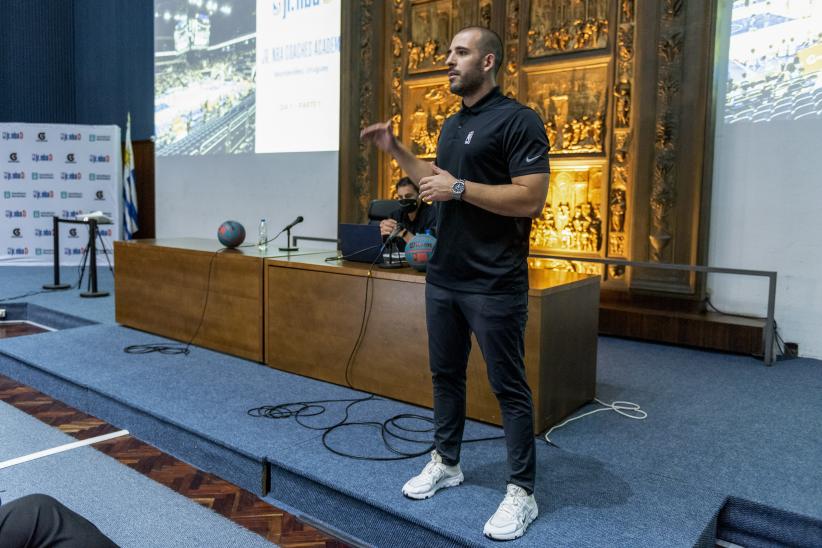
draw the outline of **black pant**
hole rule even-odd
[[[29,495],[0,506],[0,548],[44,547],[73,548],[109,548],[117,546],[90,522],[51,497],[40,494]]]
[[[447,465],[459,463],[466,408],[466,372],[471,343],[470,332],[475,334],[486,363],[489,382],[500,404],[507,447],[510,473],[509,481],[533,493],[535,477],[535,444],[533,428],[533,409],[531,391],[526,380],[524,360],[524,334],[527,317],[528,292],[513,294],[482,294],[453,291],[431,284],[426,284],[426,309],[430,364],[433,383],[436,449]]]

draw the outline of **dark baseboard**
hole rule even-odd
[[[765,319],[752,319],[706,311],[702,302],[692,300],[642,296],[633,300],[625,297],[615,298],[608,294],[603,294],[600,306],[599,331],[601,335],[615,336],[749,355],[762,356]]]

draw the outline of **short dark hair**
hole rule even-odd
[[[418,194],[419,192],[419,188],[417,184],[413,180],[408,177],[403,177],[397,181],[395,185],[395,191],[399,192],[398,191],[401,186],[412,186]]]
[[[502,65],[504,57],[502,41],[501,37],[493,30],[480,26],[466,26],[458,32],[470,30],[476,30],[480,32],[480,37],[478,43],[478,47],[482,56],[484,56],[490,53],[494,55],[495,59],[495,63],[493,68],[495,77]]]

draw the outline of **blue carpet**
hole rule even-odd
[[[398,545],[408,538],[408,531],[393,524],[406,521],[416,525],[418,544],[497,546],[481,535],[485,520],[495,511],[501,499],[505,484],[506,455],[501,441],[464,446],[462,460],[466,481],[460,488],[443,491],[427,501],[413,501],[401,496],[400,489],[404,481],[419,471],[428,458],[392,463],[351,462],[324,452],[318,442],[309,442],[300,448],[299,456],[273,462],[270,499],[274,502],[300,507],[307,513],[379,545]],[[662,539],[667,546],[712,545],[712,532],[705,534],[726,497],[705,488],[695,488],[678,480],[636,472],[598,460],[538,445],[538,478],[535,492],[541,515],[531,526],[528,535],[509,544],[513,546],[659,546]],[[371,531],[373,523],[359,523],[360,505],[351,505],[351,500],[366,502],[378,511],[384,527]],[[290,483],[279,484],[284,477],[283,468],[315,482],[294,492]],[[354,433],[348,441],[351,447],[366,445],[373,434],[364,432],[361,437]],[[422,528],[439,534],[439,540],[423,534]]]
[[[42,306],[60,312],[83,318],[94,322],[115,324],[114,315],[113,276],[107,267],[98,268],[98,290],[110,292],[108,297],[92,298],[81,298],[79,293],[86,291],[87,269],[82,288],[78,290],[76,285],[79,275],[77,267],[61,267],[61,283],[74,283],[71,289],[56,291],[49,291],[42,294],[26,297],[16,300]],[[49,267],[11,266],[0,263],[0,308],[4,308],[8,298],[31,292],[42,290],[42,285],[53,283],[53,270]]]
[[[31,493],[48,494],[88,519],[117,544],[126,547],[163,547],[172,545],[185,547],[272,546],[263,538],[147,478],[90,447],[85,447],[0,470],[0,488],[4,504]],[[43,449],[69,443],[76,440],[0,401],[0,430],[2,437],[0,460],[20,456]]]
[[[779,362],[769,368],[753,358],[600,337],[597,396],[604,401],[627,400],[640,403],[650,416],[644,421],[630,421],[611,413],[602,413],[574,422],[552,434],[552,440],[569,451],[695,482],[753,502],[822,520],[822,429],[822,411],[820,407],[822,388],[822,362],[810,358]]]
[[[0,372],[48,392],[63,390],[62,399],[134,432],[136,436],[248,489],[260,488],[260,472],[252,465],[232,463],[231,451],[251,462],[266,460],[271,463],[271,498],[355,536],[380,545],[406,542],[413,529],[422,543],[492,544],[481,536],[482,525],[499,504],[505,484],[505,454],[502,442],[485,442],[464,447],[466,485],[424,502],[410,502],[399,493],[403,481],[420,470],[426,458],[388,463],[369,463],[337,457],[323,449],[317,432],[303,429],[290,420],[278,421],[250,418],[245,412],[251,407],[288,401],[358,397],[358,392],[279,371],[197,347],[190,356],[123,355],[125,345],[157,342],[160,338],[118,326],[98,325],[0,341],[0,352],[16,360],[0,359]],[[664,537],[670,546],[692,546],[701,542],[705,529],[722,507],[726,495],[704,487],[694,488],[678,480],[555,449],[541,443],[538,450],[540,477],[536,494],[542,505],[542,516],[532,526],[532,533],[512,544],[519,546],[543,545],[546,541],[584,545],[609,544],[652,546]],[[355,428],[333,434],[329,440],[343,451],[374,453],[382,449],[375,430]],[[353,408],[351,420],[380,420],[399,413],[431,413],[394,401],[378,400]],[[367,505],[371,516],[381,516],[381,523],[396,521],[396,528],[379,527],[345,511],[356,502]],[[185,442],[145,419],[149,415],[201,438]],[[501,433],[496,428],[470,421],[465,438],[487,437]],[[341,416],[342,406],[329,406],[329,415],[314,420],[328,425]],[[309,478],[313,485],[294,488],[286,478]],[[66,386],[73,386],[76,393],[67,393]],[[40,370],[47,365],[49,378]]]

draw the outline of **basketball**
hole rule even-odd
[[[243,243],[245,236],[245,230],[242,224],[236,221],[228,220],[221,224],[218,230],[218,239],[222,245],[228,248],[233,248]]]
[[[436,239],[428,233],[424,234],[418,234],[411,239],[411,241],[406,244],[405,255],[406,260],[410,266],[419,271],[425,271],[429,260],[434,250],[436,243]]]

